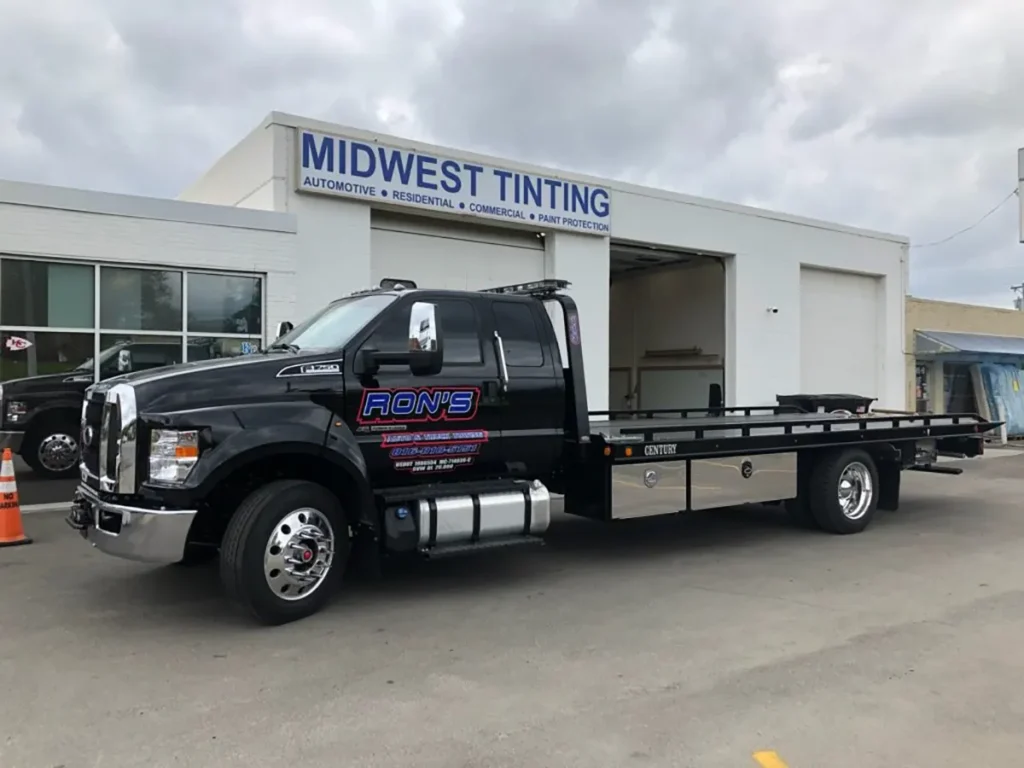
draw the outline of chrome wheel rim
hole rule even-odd
[[[75,438],[69,435],[61,433],[55,433],[46,437],[41,441],[37,450],[37,459],[41,467],[51,472],[58,473],[66,472],[76,465],[78,458],[78,444]]]
[[[870,471],[862,462],[852,462],[846,466],[840,476],[838,492],[839,503],[845,517],[851,520],[858,520],[866,514],[873,497],[873,483]]]
[[[332,565],[335,552],[335,534],[329,520],[321,511],[311,508],[301,508],[290,513],[278,522],[270,536],[265,549],[264,562],[264,571],[267,584],[277,597],[287,601],[295,601],[308,597],[324,583]]]

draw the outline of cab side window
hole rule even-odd
[[[544,352],[540,333],[534,313],[527,304],[497,300],[493,305],[495,328],[501,337],[507,365],[511,367],[540,367],[544,365]]]
[[[483,357],[478,318],[473,304],[468,301],[453,299],[439,299],[433,301],[437,308],[437,319],[444,341],[444,365],[482,365]],[[390,313],[363,346],[374,347],[385,352],[407,351],[411,305],[407,305],[402,310]]]

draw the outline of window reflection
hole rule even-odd
[[[1,331],[0,336],[0,381],[44,375],[65,374],[77,368],[93,354],[93,333],[74,333],[27,331]]]
[[[187,331],[217,334],[232,333],[259,335],[262,331],[262,280],[251,276],[235,276],[195,273],[188,273]]]
[[[101,327],[105,329],[165,331],[182,331],[182,273],[177,271],[151,270],[101,267],[101,299],[100,303]]]

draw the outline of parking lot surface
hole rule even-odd
[[[0,767],[9,768],[272,765],[457,767],[754,766],[753,752],[774,749],[791,768],[996,766],[1016,764],[1024,744],[1024,655],[1019,651],[1024,631],[1024,456],[971,461],[960,478],[907,473],[901,511],[881,514],[867,533],[838,537],[793,529],[772,509],[756,507],[607,526],[558,516],[546,547],[417,564],[374,584],[355,584],[320,615],[273,630],[252,625],[225,606],[213,568],[150,567],[114,560],[93,551],[53,513],[26,516],[31,546],[0,550]]]
[[[14,462],[20,502],[22,506],[28,506],[61,503],[70,500],[78,483],[78,479],[45,480],[35,475],[20,457],[15,457]]]

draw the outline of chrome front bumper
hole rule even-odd
[[[80,485],[74,495],[67,523],[82,534],[94,547],[112,556],[148,563],[174,563],[182,560],[189,530],[198,510],[155,510],[110,503],[100,499],[94,490],[85,485]]]

